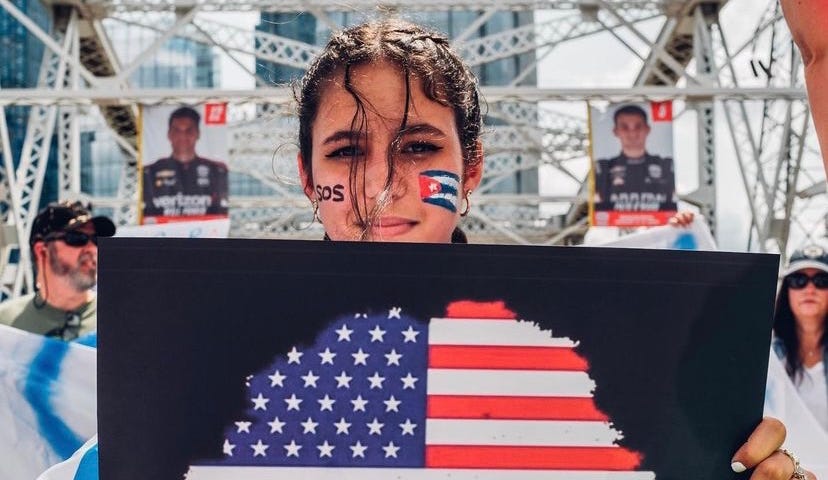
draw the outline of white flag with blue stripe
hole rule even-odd
[[[68,343],[33,334],[0,324],[0,414],[0,478],[17,479],[34,479],[49,467],[68,458],[97,432],[96,378],[96,349],[80,343]]]

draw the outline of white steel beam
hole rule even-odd
[[[30,111],[26,134],[19,164],[16,173],[16,187],[21,196],[20,208],[16,212],[15,222],[21,226],[23,238],[28,238],[32,223],[37,212],[56,119],[57,107],[53,106],[33,106]],[[63,90],[67,65],[73,43],[76,39],[77,14],[73,11],[66,25],[56,24],[56,36],[63,44],[58,52],[45,48],[39,77],[38,85],[45,89]],[[14,288],[14,296],[33,287],[33,279],[28,244],[20,244],[20,261]]]
[[[81,190],[80,180],[81,176],[80,153],[80,134],[78,112],[79,108],[75,106],[64,106],[59,108],[57,118],[58,133],[57,137],[58,155],[58,196],[62,199],[79,194]],[[67,66],[67,73],[64,83],[64,88],[70,90],[77,90],[80,85],[80,78],[77,69]],[[71,46],[70,53],[73,58],[80,59],[80,45],[79,28],[74,28],[70,33],[74,36],[69,40]]]
[[[121,11],[170,11],[176,8],[185,8],[200,6],[205,10],[281,12],[294,12],[315,9],[326,12],[336,12],[347,11],[362,12],[375,9],[378,4],[373,0],[351,0],[346,3],[323,0],[64,0],[64,3],[81,5],[90,11],[103,14]],[[416,5],[416,11],[477,10],[491,8],[498,8],[504,10],[522,10],[555,9],[573,10],[583,7],[596,6],[597,0],[419,0]],[[669,10],[685,4],[686,0],[610,0],[609,3],[622,9],[636,9]],[[393,10],[411,10],[412,4],[407,0],[383,0],[382,7]]]
[[[291,89],[275,87],[251,90],[193,89],[94,89],[74,91],[57,91],[49,89],[0,89],[0,105],[37,105],[41,106],[64,105],[125,105],[144,104],[151,105],[216,102],[290,104],[293,100]],[[650,86],[629,88],[546,88],[524,87],[481,87],[481,93],[487,102],[512,101],[540,102],[547,101],[589,101],[601,100],[617,102],[666,99],[683,100],[806,100],[807,96],[804,87],[768,87],[740,88],[724,86],[698,87],[671,87]]]

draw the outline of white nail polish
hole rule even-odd
[[[746,469],[746,467],[740,462],[734,462],[732,463],[731,464],[731,468],[734,472],[739,473],[743,473]]]

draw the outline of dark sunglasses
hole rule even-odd
[[[98,240],[96,235],[91,235],[80,231],[70,230],[55,235],[46,237],[44,241],[54,241],[59,240],[63,241],[66,245],[74,247],[82,247],[88,244],[90,241],[96,245]]]
[[[804,273],[797,272],[789,275],[785,278],[785,282],[788,287],[796,290],[805,288],[809,282],[812,282],[817,289],[828,289],[828,273],[821,272],[811,276],[809,276]]]

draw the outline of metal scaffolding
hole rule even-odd
[[[586,192],[588,129],[585,118],[560,107],[583,101],[676,100],[680,114],[695,119],[698,181],[693,191],[681,192],[681,199],[700,209],[716,232],[717,190],[742,190],[750,222],[751,250],[782,252],[825,235],[826,195],[819,152],[813,136],[800,61],[775,1],[771,0],[753,35],[740,45],[730,46],[720,15],[728,0],[453,0],[417,1],[417,11],[466,11],[476,19],[453,39],[454,47],[472,67],[531,53],[531,59],[506,86],[482,88],[491,124],[484,138],[486,177],[473,198],[474,208],[464,224],[475,240],[482,241],[545,245],[579,243],[586,230]],[[229,169],[256,179],[274,191],[269,197],[235,197],[231,199],[231,235],[249,237],[320,238],[320,227],[312,225],[308,203],[295,184],[283,179],[296,178],[291,89],[271,87],[242,61],[244,57],[302,70],[319,50],[317,45],[216,21],[215,12],[305,12],[329,28],[339,27],[332,17],[346,7],[329,0],[175,0],[67,0],[51,2],[53,27],[46,33],[8,0],[0,0],[0,6],[46,46],[37,88],[0,90],[0,184],[3,190],[0,207],[6,228],[4,258],[9,247],[20,249],[17,262],[4,261],[3,294],[12,296],[33,287],[27,242],[7,238],[27,239],[41,194],[52,137],[57,138],[60,195],[114,208],[116,223],[126,225],[137,222],[139,164],[137,145],[137,105],[196,103],[224,100],[247,115],[232,120]],[[258,89],[137,89],[129,87],[129,77],[173,37],[202,42],[242,67]],[[523,86],[527,77],[545,68],[545,60],[558,49],[596,36],[626,52],[639,70],[628,86],[541,88]],[[124,160],[116,197],[91,197],[82,191],[78,117],[100,112],[121,150]],[[154,37],[150,46],[131,59],[122,58],[106,34],[110,23],[141,28]],[[552,172],[557,184],[540,194],[495,194],[499,182],[541,168]],[[4,110],[11,105],[32,106],[21,157],[13,160]],[[533,23],[472,38],[496,11],[542,12]],[[409,12],[410,1],[347,1],[349,14],[389,15]],[[742,179],[738,185],[723,185],[716,173],[724,158],[736,162]],[[577,64],[557,67],[576,70]]]

